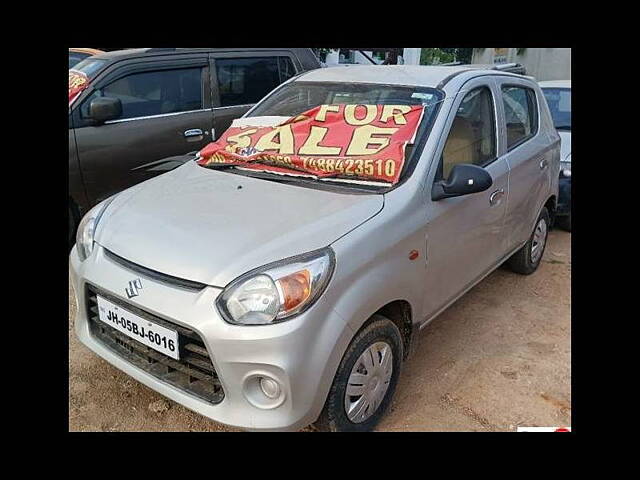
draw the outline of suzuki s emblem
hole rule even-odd
[[[139,278],[134,280],[130,281],[128,286],[125,290],[127,295],[129,299],[133,297],[138,296],[139,294],[138,290],[143,288],[142,286],[141,279]]]

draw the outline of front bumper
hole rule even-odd
[[[320,301],[302,315],[283,323],[265,326],[237,326],[226,323],[219,315],[214,305],[221,288],[207,287],[199,291],[188,290],[145,277],[124,267],[105,255],[105,250],[97,244],[93,254],[81,263],[75,246],[70,254],[70,272],[77,303],[75,330],[80,341],[105,360],[150,388],[192,410],[218,422],[248,430],[299,430],[316,420],[321,411],[338,365],[353,335],[349,326],[331,307]],[[216,405],[161,380],[131,363],[99,340],[91,333],[87,312],[86,283],[96,286],[127,304],[167,321],[194,331],[202,338],[224,391],[224,398]],[[284,394],[273,402],[255,388],[257,376],[267,376],[277,380]],[[125,288],[130,281],[139,277],[143,279],[144,287],[140,295],[130,300],[126,298]]]

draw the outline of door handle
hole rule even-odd
[[[493,192],[490,197],[489,202],[491,206],[497,205],[504,194],[504,189],[501,188]]]
[[[203,134],[203,131],[200,129],[191,129],[184,131],[184,133],[183,134],[185,138],[200,136],[204,135]]]
[[[548,165],[548,161],[545,157],[545,159],[541,160],[539,164],[541,170],[544,170]]]

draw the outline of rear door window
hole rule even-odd
[[[221,106],[247,105],[255,103],[280,84],[296,74],[295,68],[290,58],[285,56],[267,57],[220,58],[215,60]]]
[[[502,93],[505,113],[507,140],[507,149],[509,150],[519,145],[534,135],[537,130],[537,108],[534,91],[530,88],[515,86],[502,86]]]
[[[136,73],[126,76],[115,81],[95,92],[84,103],[81,112],[83,117],[88,117],[88,107],[91,100],[97,96],[117,98],[122,101],[122,115],[119,119],[125,119],[199,110],[203,108],[203,98],[202,67]]]

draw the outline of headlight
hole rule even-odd
[[[333,271],[335,263],[333,251],[329,248],[301,255],[267,265],[243,275],[229,284],[217,300],[217,308],[228,323],[246,325],[260,325],[277,323],[291,318],[309,308],[322,293],[326,287]]]
[[[116,196],[112,196],[92,208],[82,219],[78,227],[76,235],[76,244],[79,257],[82,262],[91,255],[94,245],[94,234],[99,220],[102,214],[108,205]]]
[[[567,177],[567,178],[571,177],[571,162],[563,161],[561,162],[560,163],[560,172],[562,177]]]

